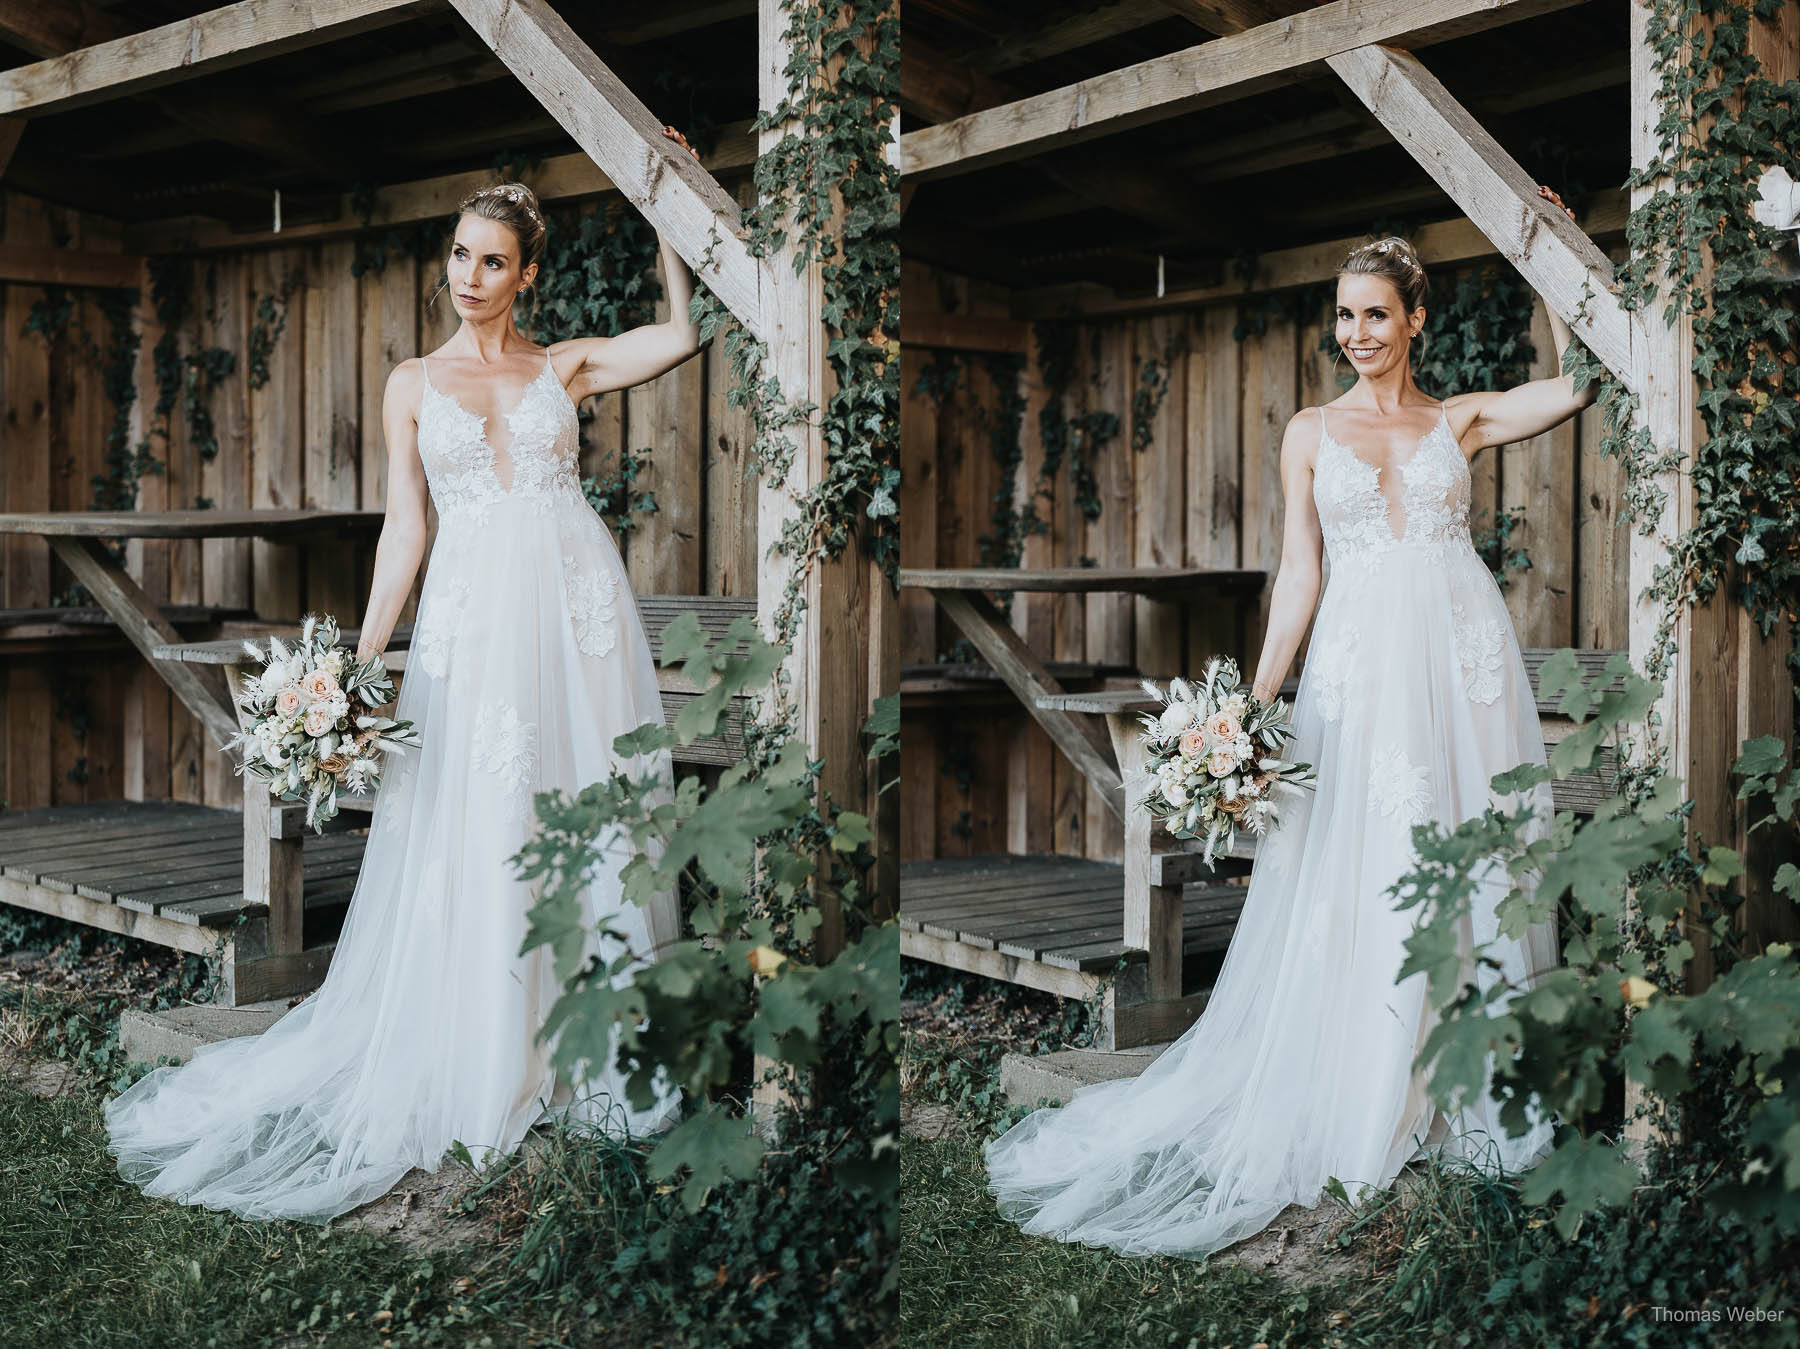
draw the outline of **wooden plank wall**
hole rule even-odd
[[[1065,416],[1108,409],[1119,417],[1120,431],[1094,464],[1104,508],[1092,522],[1077,511],[1065,472],[1040,508],[1051,528],[1026,542],[1024,565],[1215,566],[1276,569],[1283,511],[1278,455],[1282,430],[1295,411],[1335,399],[1341,390],[1331,357],[1318,351],[1318,327],[1271,319],[1265,332],[1234,340],[1236,301],[1163,315],[1082,323]],[[926,692],[916,679],[903,687],[902,858],[909,858],[1039,851],[1117,860],[1123,844],[1118,822],[1011,698]],[[1475,532],[1490,529],[1500,508],[1524,515],[1513,541],[1529,550],[1531,570],[1508,572],[1506,598],[1522,646],[1626,647],[1627,536],[1614,525],[1623,487],[1623,465],[1599,455],[1600,414],[1593,409],[1534,441],[1479,454],[1473,464]],[[976,564],[998,470],[981,410],[997,403],[981,354],[904,346],[902,563],[909,568]],[[1197,670],[1208,653],[1230,650],[1252,675],[1267,611],[1250,615],[1241,644],[1228,620],[1214,612],[1121,597],[1017,596],[1013,623],[1044,660],[1126,663],[1158,677]],[[909,320],[933,314],[1005,317],[1005,291],[913,263],[905,276]],[[902,667],[946,659],[958,635],[923,594],[904,597]],[[1043,452],[1037,414],[1047,397],[1034,361],[1019,379],[1027,402],[1016,502],[1036,485]],[[1132,401],[1143,361],[1171,355],[1168,387],[1139,450],[1131,442]],[[938,401],[917,390],[920,372],[953,353],[963,373],[952,396]],[[1536,379],[1556,368],[1541,305],[1532,330]]]
[[[387,373],[398,361],[440,347],[460,326],[446,293],[435,295],[442,266],[391,255],[384,271],[352,274],[353,243],[341,241],[200,257],[191,264],[198,316],[181,335],[183,352],[216,345],[238,352],[237,370],[210,398],[220,449],[208,463],[191,444],[181,415],[152,447],[168,471],[141,479],[139,509],[192,508],[202,497],[216,506],[381,508],[387,483],[380,410]],[[122,644],[115,653],[0,655],[0,807],[11,809],[89,800],[171,798],[236,808],[242,789],[225,757],[133,650]],[[660,509],[622,539],[632,586],[641,593],[755,594],[755,489],[746,476],[750,440],[747,413],[727,405],[728,366],[721,344],[648,386],[588,400],[584,408],[582,472],[610,471],[623,448],[650,454],[640,485],[654,492]],[[0,512],[88,508],[103,461],[102,436],[113,415],[96,372],[70,336],[53,344],[23,329],[41,288],[0,284],[0,397],[5,413]],[[261,617],[294,620],[309,611],[333,612],[347,625],[360,621],[373,563],[373,536],[363,549],[250,541],[133,541],[126,551],[130,573],[159,601],[252,607]],[[8,192],[0,211],[6,243],[118,250],[117,226]],[[0,608],[47,607],[71,579],[39,539],[8,539],[0,559]],[[259,299],[287,288],[286,324],[271,353],[267,384],[252,389],[245,357]],[[132,443],[147,434],[155,395],[153,350],[161,334],[145,292]],[[90,726],[80,742],[58,699],[82,687]],[[79,320],[96,336],[105,329],[92,293],[79,293]],[[86,783],[68,776],[85,754]],[[401,622],[412,618],[424,568]]]

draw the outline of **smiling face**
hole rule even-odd
[[[1401,296],[1391,281],[1368,273],[1341,274],[1338,279],[1335,337],[1359,374],[1374,376],[1406,363],[1408,344],[1424,326],[1425,311],[1422,305],[1409,316],[1403,313]]]
[[[514,231],[503,222],[466,213],[459,218],[446,269],[450,291],[459,315],[473,320],[502,315],[518,297],[521,286],[536,276],[536,263],[520,272],[520,242]]]

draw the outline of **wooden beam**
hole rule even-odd
[[[999,72],[1036,62],[1109,39],[1169,19],[1170,10],[1163,0],[1118,0],[1089,12],[1077,14],[1053,23],[1028,25],[969,55],[965,64],[971,69],[983,73]],[[914,58],[909,50],[908,63]]]
[[[904,345],[1023,355],[1026,351],[1030,336],[1028,324],[1010,318],[926,312],[903,311],[901,340]]]
[[[127,225],[123,233],[127,250],[146,255],[180,252],[205,252],[283,246],[302,240],[326,240],[439,218],[447,225],[458,203],[472,191],[498,180],[494,170],[481,169],[408,181],[380,188],[366,202],[354,203],[350,193],[342,194],[336,219],[285,227],[278,233],[271,230],[239,231],[216,219],[187,216]],[[531,175],[531,185],[543,204],[581,201],[619,189],[585,152],[550,156]],[[746,120],[726,127],[713,152],[699,162],[713,173],[737,173],[755,164],[757,142]]]
[[[1370,45],[1331,55],[1326,61],[1379,120],[1534,287],[1603,363],[1635,390],[1642,373],[1636,364],[1642,341],[1636,319],[1626,313],[1610,289],[1614,268],[1604,253],[1562,210],[1537,195],[1537,184],[1411,53]]]
[[[662,134],[662,124],[543,0],[450,0],[456,10],[669,242],[750,332],[763,337],[759,269],[740,235],[740,214],[735,200],[694,158]]]
[[[12,161],[28,119],[14,117],[0,118],[0,176],[4,176]]]
[[[96,104],[402,22],[435,7],[431,0],[311,0],[303,5],[290,0],[240,0],[236,4],[0,72],[0,114],[41,114]]]
[[[1090,153],[1079,149],[1064,152],[1037,166],[1045,178],[1064,187],[1089,205],[1114,210],[1142,219],[1186,237],[1225,242],[1224,223],[1211,224],[1204,199],[1185,189],[1182,177],[1168,175],[1164,159],[1145,155],[1133,147],[1110,146]],[[971,70],[955,58],[915,39],[909,39],[901,76],[901,108],[925,121],[944,122],[982,109],[1015,101],[1025,95],[1018,87]]]
[[[138,285],[143,258],[137,255],[48,248],[20,248],[0,250],[0,281],[38,285],[134,288]],[[15,121],[0,122],[0,134],[9,126],[23,125]]]
[[[924,178],[946,176],[1147,125],[1290,83],[1312,73],[1306,68],[1338,53],[1377,42],[1424,46],[1573,6],[1580,0],[1333,0],[1329,4],[1058,89],[907,134],[901,141],[903,174]]]
[[[148,661],[156,644],[181,642],[181,636],[163,617],[158,608],[94,538],[51,536],[50,547],[76,577],[117,621],[121,629]],[[171,661],[155,667],[179,699],[211,733],[216,743],[223,747],[238,730],[237,714],[230,701],[223,676],[215,669],[199,669]]]
[[[220,141],[270,156],[284,163],[341,178],[345,170],[346,148],[323,141],[289,101],[265,88],[248,97],[244,92],[211,88],[205,91],[172,90],[148,99],[189,136]],[[81,0],[0,0],[0,36],[39,58],[52,58],[134,34],[138,29],[115,14]]]
[[[940,609],[960,629],[1079,772],[1087,779],[1108,809],[1122,819],[1125,807],[1120,788],[1122,780],[1106,733],[1091,716],[1040,706],[1039,698],[1064,692],[986,594],[956,590],[933,590]]]
[[[1292,289],[1332,278],[1347,252],[1364,237],[1359,233],[1259,255],[1255,275],[1246,281],[1233,274],[1213,285],[1172,288],[1162,296],[1120,296],[1089,282],[1018,291],[1013,296],[1013,317],[1030,319],[1066,316],[1094,317],[1145,314],[1198,306],[1233,297]],[[1422,226],[1411,239],[1426,266],[1472,261],[1497,256],[1500,247],[1467,218],[1459,217]],[[1595,194],[1588,214],[1580,220],[1580,229],[1590,238],[1622,237],[1628,210],[1624,192],[1609,191]]]
[[[1142,729],[1133,714],[1109,714],[1105,720],[1128,798],[1124,811],[1123,943],[1146,951],[1148,998],[1159,1001],[1180,998],[1182,991],[1183,891],[1180,885],[1155,884],[1150,872],[1155,821],[1145,801],[1143,787],[1130,785],[1145,772],[1151,756],[1142,739]]]
[[[1295,6],[1278,0],[1160,0],[1167,11],[1214,35],[1227,35],[1288,18],[1295,12]]]

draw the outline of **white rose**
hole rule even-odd
[[[287,766],[289,757],[286,751],[279,741],[265,741],[262,748],[263,757],[270,766],[278,768]]]
[[[1164,734],[1171,737],[1177,736],[1192,723],[1194,711],[1192,704],[1178,701],[1170,703],[1160,715],[1159,723]]]
[[[1179,809],[1187,804],[1188,796],[1185,784],[1179,780],[1164,782],[1162,789],[1165,798],[1171,806]]]

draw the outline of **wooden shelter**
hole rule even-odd
[[[92,846],[117,845],[123,803],[186,803],[247,814],[240,861],[197,916],[117,899],[135,889],[86,886],[69,857],[4,863],[8,900],[199,951],[240,914],[258,924],[256,975],[240,960],[238,998],[308,986],[330,952],[304,885],[295,821],[241,784],[219,744],[234,725],[223,676],[239,640],[330,611],[351,628],[366,599],[387,474],[379,430],[384,377],[397,362],[441,344],[460,322],[437,288],[457,201],[506,166],[552,207],[641,212],[770,354],[766,368],[793,402],[827,403],[818,258],[797,269],[792,244],[758,260],[747,248],[739,208],[756,200],[749,170],[786,127],[750,128],[787,95],[788,25],[777,0],[674,0],[650,14],[522,0],[245,0],[216,9],[183,0],[0,0],[1,367],[6,415],[0,511],[8,521],[0,596],[0,788],[6,812],[52,809],[102,830]],[[636,490],[656,497],[620,542],[651,638],[683,608],[719,629],[740,611],[770,620],[796,565],[768,549],[825,465],[817,422],[792,428],[798,451],[784,483],[755,477],[749,412],[731,405],[729,360],[721,342],[652,383],[583,406],[582,472],[605,474],[640,456]],[[791,665],[793,711],[839,808],[870,810],[873,802],[861,731],[892,663],[873,657],[893,595],[877,566],[855,548],[810,572]],[[686,758],[700,767],[732,760],[742,720]],[[191,317],[163,344],[160,291],[183,290]],[[168,361],[180,364],[173,411],[154,405]],[[159,467],[138,477],[115,455],[142,446]],[[698,162],[661,134],[673,122],[704,151]],[[663,678],[669,710],[694,692],[671,670]],[[83,514],[125,490],[124,519]],[[442,225],[417,254],[395,232]],[[139,341],[134,359],[111,360],[121,326]],[[403,669],[410,604],[390,648]],[[138,289],[135,311],[108,304],[121,286]],[[69,607],[78,580],[101,602]],[[119,384],[136,387],[124,421]],[[171,922],[207,929],[190,941]]]
[[[1191,673],[1214,651],[1254,668],[1281,538],[1280,434],[1293,412],[1338,396],[1327,307],[1298,305],[1371,230],[1410,236],[1431,274],[1430,311],[1484,264],[1533,288],[1528,379],[1556,372],[1544,301],[1637,396],[1655,445],[1688,461],[1701,438],[1689,325],[1623,309],[1609,288],[1630,210],[1656,188],[1616,186],[1654,155],[1658,86],[1642,7],[1531,0],[1308,4],[1297,0],[1144,0],[1047,6],[1024,21],[1005,4],[923,1],[908,7],[903,92],[904,367],[902,931],[907,954],[1104,1002],[1103,1039],[1121,1045],[1171,1037],[1198,1015],[1236,910],[1218,879],[1151,854],[1149,824],[1112,791],[1137,677]],[[1592,409],[1539,438],[1476,456],[1473,528],[1498,557],[1523,549],[1531,565],[1498,567],[1527,661],[1571,645],[1595,664],[1616,648],[1642,664],[1659,616],[1649,581],[1691,513],[1692,487],[1671,472],[1664,516],[1648,534],[1619,526],[1626,472],[1600,453],[1600,414]],[[1786,632],[1764,639],[1726,593],[1684,616],[1660,713],[1707,838],[1745,845],[1724,749],[1756,734],[1793,735]],[[1800,5],[1754,34],[1772,79],[1793,78]],[[1744,921],[1769,934],[1792,924],[1765,871],[1754,880]],[[1542,182],[1576,207],[1575,221],[1538,197]],[[1563,784],[1564,805],[1582,808],[1595,784]],[[968,589],[1010,594],[1010,610],[965,598]],[[1044,528],[1016,528],[1028,502]],[[1157,582],[1180,569],[1185,596]]]

